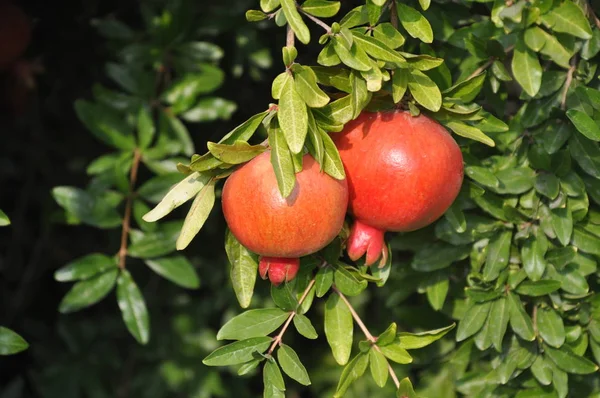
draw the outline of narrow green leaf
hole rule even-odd
[[[569,149],[572,157],[586,173],[600,180],[600,149],[596,143],[579,134],[572,134],[569,140]]]
[[[320,129],[323,142],[324,146],[324,150],[323,169],[327,174],[336,179],[342,180],[346,177],[343,164],[340,157],[339,153],[335,144],[329,135],[321,130]]]
[[[533,341],[535,338],[535,333],[533,328],[533,324],[530,317],[526,312],[518,296],[511,292],[509,292],[507,296],[509,306],[510,318],[510,324],[514,332],[522,338],[529,341]]]
[[[115,259],[99,253],[94,253],[85,256],[73,261],[56,271],[54,275],[55,280],[61,282],[66,282],[80,280],[84,280],[113,268],[116,268],[117,264]]]
[[[373,29],[373,33],[374,37],[385,44],[392,49],[396,49],[400,47],[405,43],[405,39],[401,33],[389,22],[384,22],[379,24]]]
[[[113,288],[118,276],[119,270],[115,269],[97,275],[91,278],[76,283],[63,298],[59,306],[59,312],[64,313],[74,312],[86,307],[93,305],[103,299]]]
[[[290,347],[284,344],[282,344],[278,350],[277,357],[283,371],[290,377],[303,385],[310,385],[311,383],[308,373],[294,350]]]
[[[489,332],[491,336],[492,343],[494,347],[498,352],[502,352],[502,342],[508,326],[510,316],[508,300],[504,297],[501,297],[493,302],[488,321],[489,323]]]
[[[530,296],[537,297],[546,295],[560,289],[561,285],[560,281],[554,280],[544,280],[534,281],[526,280],[519,284],[516,289],[516,292],[521,295],[525,295]]]
[[[418,398],[417,394],[415,392],[412,384],[409,378],[407,377],[403,379],[402,379],[396,395],[399,398]]]
[[[303,11],[314,16],[322,18],[327,18],[335,16],[338,12],[341,6],[341,1],[313,0],[308,0],[303,3],[301,7]]]
[[[547,363],[543,355],[538,355],[535,360],[530,369],[535,378],[543,385],[550,385],[552,382],[552,369]]]
[[[308,129],[308,118],[306,105],[302,98],[298,93],[295,87],[295,83],[293,79],[288,79],[282,89],[281,96],[279,103],[279,109],[277,113],[277,117],[282,131],[290,150],[296,154],[302,150]]]
[[[442,100],[441,92],[435,82],[422,72],[413,68],[408,77],[408,88],[416,101],[421,105],[427,109],[436,112],[441,108]],[[402,5],[400,2],[398,6]]]
[[[574,353],[572,349],[567,345],[563,345],[559,350],[550,346],[545,346],[545,353],[557,367],[569,373],[576,374],[589,374],[597,371],[599,367],[586,358],[585,358]]]
[[[267,13],[270,12],[274,11],[274,10],[281,5],[280,0],[260,0],[260,6],[263,11]]]
[[[296,316],[292,319],[298,333],[309,339],[315,339],[319,337],[311,322],[305,315],[300,314],[296,314]]]
[[[361,352],[347,364],[343,371],[337,386],[334,398],[342,398],[347,390],[351,384],[364,374],[368,365],[369,361],[369,356],[365,353]]]
[[[308,132],[309,144],[307,143],[310,153],[321,166],[321,171],[323,168],[325,151],[323,139],[320,129],[317,125],[313,115],[312,111],[308,111]]]
[[[287,21],[294,32],[298,38],[302,43],[307,44],[310,42],[310,32],[297,9],[295,0],[280,0],[282,9]]]
[[[305,103],[312,108],[320,108],[328,104],[330,100],[329,96],[317,85],[317,77],[311,68],[302,66],[298,64],[295,64],[291,67],[294,74],[295,86],[294,84],[295,89]]]
[[[486,79],[486,73],[482,71],[482,73],[471,78],[467,80],[461,82],[443,91],[444,97],[451,98],[459,99],[466,103],[470,102],[474,100],[481,90]]]
[[[30,346],[20,335],[9,329],[4,327],[0,327],[0,356],[7,355],[11,355],[16,354],[25,350]]]
[[[399,103],[404,96],[408,87],[409,71],[408,69],[397,69],[393,72],[392,81],[392,94],[394,103]]]
[[[600,247],[598,237],[590,233],[585,230],[578,227],[575,227],[574,229],[571,243],[580,250],[585,253],[596,255],[600,255]]]
[[[211,178],[209,175],[194,172],[185,178],[171,189],[164,197],[150,212],[143,216],[143,220],[147,222],[153,222],[159,220],[168,214],[173,210],[197,195],[209,182]]]
[[[156,130],[152,117],[149,111],[146,107],[141,107],[138,116],[137,123],[138,141],[138,145],[143,149],[147,148],[151,143],[155,134]]]
[[[262,353],[269,347],[272,342],[272,338],[268,336],[257,337],[239,341],[220,347],[203,359],[203,363],[208,366],[224,366],[235,365],[247,362],[253,359],[253,353],[256,352]]]
[[[571,109],[566,112],[567,116],[571,121],[579,132],[589,139],[596,142],[600,141],[600,124],[593,119],[584,112],[580,110],[576,109]]]
[[[255,337],[265,336],[271,333],[281,326],[289,316],[289,313],[277,308],[263,308],[261,309],[255,309],[246,311],[234,317],[222,326],[217,335],[217,340],[243,340]]]
[[[140,344],[147,344],[150,336],[150,331],[149,316],[144,299],[137,285],[127,270],[122,270],[117,281],[117,302],[122,314],[123,320],[129,331]]]
[[[565,208],[556,208],[550,210],[551,220],[551,224],[554,231],[557,237],[563,246],[567,246],[569,244],[573,230],[573,221],[571,213],[568,208],[564,207]]]
[[[182,287],[190,289],[197,289],[200,285],[200,281],[197,273],[193,266],[186,257],[177,255],[175,256],[144,260],[146,265],[158,274],[172,282]]]
[[[458,135],[483,143],[491,147],[495,147],[495,142],[478,128],[456,121],[450,121],[445,123],[446,126]]]
[[[10,220],[8,216],[1,210],[0,211],[0,227],[10,225]]]
[[[342,39],[337,36],[332,36],[332,45],[335,52],[341,61],[350,68],[360,71],[367,71],[372,68],[371,63],[367,54],[362,47],[360,47],[358,43],[353,43],[350,49],[347,49],[344,45]]]
[[[454,323],[446,327],[428,331],[417,333],[400,332],[398,336],[400,340],[400,346],[406,350],[417,349],[422,348],[429,345],[438,340],[448,333],[451,330],[455,328],[456,324]]]
[[[426,295],[429,302],[432,307],[435,311],[441,310],[443,306],[447,296],[449,288],[449,279],[447,274],[443,271],[438,271],[430,280],[426,288]]]
[[[270,158],[276,177],[280,193],[284,199],[289,196],[296,185],[295,172],[292,156],[286,142],[285,138],[281,129],[275,128],[270,130],[269,137],[269,144],[271,148],[271,154]]]
[[[364,108],[368,104],[370,97],[366,81],[356,72],[352,71],[350,75],[350,82],[352,87],[352,91],[350,94],[351,100],[351,104],[353,112],[352,119],[357,118]]]
[[[382,353],[377,350],[373,348],[369,350],[369,357],[370,371],[373,378],[375,382],[379,387],[383,388],[388,380],[388,361]]]
[[[576,4],[570,0],[566,0],[559,6],[555,8],[549,13],[543,16],[542,21],[551,27],[553,31],[567,33],[583,39],[590,39],[592,36],[592,32],[588,21],[582,9]]]
[[[539,334],[543,339],[546,344],[558,348],[562,346],[565,341],[566,335],[563,321],[559,314],[552,308],[541,308],[537,310],[536,320]]]
[[[196,196],[186,217],[179,236],[176,243],[176,249],[181,250],[185,249],[200,230],[208,217],[214,205],[215,199],[215,193],[214,191],[216,180],[211,178]]]
[[[504,231],[491,238],[488,246],[486,262],[483,271],[483,279],[487,281],[491,281],[497,278],[501,271],[505,269],[508,264],[510,253],[510,248],[512,237],[512,232],[508,231]]]
[[[250,304],[253,294],[258,268],[257,256],[249,251],[238,242],[229,229],[226,234],[225,243],[225,249],[231,266],[230,275],[231,281],[237,298],[239,303],[242,308],[247,308]]]
[[[417,10],[400,2],[397,2],[397,13],[402,25],[413,38],[417,38],[426,43],[432,43],[433,39],[433,32],[430,24],[426,18]]]
[[[517,81],[530,96],[535,96],[541,87],[542,73],[542,69],[538,58],[536,54],[527,48],[523,40],[519,40],[515,48],[511,66],[512,68],[513,75]]]
[[[399,64],[405,64],[406,60],[399,53],[388,47],[385,43],[374,37],[368,36],[354,30],[352,33],[354,39],[364,50],[368,54],[373,58],[387,62]]]
[[[337,363],[344,366],[348,361],[350,356],[352,344],[353,330],[353,323],[352,316],[348,308],[338,294],[332,294],[327,300],[325,307],[325,325],[324,329],[327,340],[332,350],[333,355]]]
[[[405,364],[412,363],[413,359],[406,349],[403,348],[399,340],[397,340],[392,343],[387,345],[381,346],[379,348],[382,354],[387,358],[397,363],[401,364]]]
[[[492,303],[488,301],[489,302],[479,303],[475,304],[468,309],[459,324],[456,335],[456,341],[462,341],[478,332],[483,326],[487,318],[491,308]]]
[[[207,145],[208,149],[213,156],[223,162],[230,164],[240,164],[250,160],[266,150],[266,147],[262,145],[251,145],[246,142],[238,141],[231,145],[225,144],[220,144],[212,142],[208,142]]]

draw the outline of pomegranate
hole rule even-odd
[[[344,164],[350,193],[349,210],[355,219],[347,244],[348,256],[355,261],[366,254],[365,265],[371,265],[383,256],[382,263],[388,257],[384,237],[384,231],[411,231],[424,227],[439,218],[450,206],[458,194],[463,180],[463,159],[458,145],[444,127],[428,117],[421,115],[414,118],[406,111],[376,112],[364,112],[355,120],[347,124],[342,132],[331,134]]]
[[[0,71],[4,70],[20,57],[26,49],[31,39],[31,27],[29,18],[20,8],[7,2],[0,1]]]
[[[272,283],[276,285],[294,278],[299,268],[299,257],[313,253],[323,248],[335,238],[343,226],[348,200],[348,190],[346,180],[337,180],[322,172],[318,163],[309,155],[303,156],[303,170],[296,174],[296,185],[287,199],[282,197],[279,191],[274,171],[270,161],[270,152],[265,152],[236,170],[225,182],[222,194],[222,204],[224,216],[231,231],[238,241],[248,249],[260,255],[259,272],[263,279],[269,278]]]

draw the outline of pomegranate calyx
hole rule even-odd
[[[368,225],[360,221],[356,220],[352,226],[348,240],[347,252],[349,256],[354,262],[366,254],[365,265],[369,266],[373,264],[383,255],[387,255],[387,251],[385,247],[384,236],[384,231],[378,229]]]
[[[259,263],[259,274],[262,279],[269,279],[273,285],[277,286],[284,282],[288,282],[294,279],[297,274],[300,267],[300,262],[299,258],[287,258],[265,257],[261,257]]]

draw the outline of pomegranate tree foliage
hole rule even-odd
[[[342,253],[347,229],[323,251],[304,258],[296,280],[270,290],[271,300],[256,294],[257,258],[227,233],[225,240],[232,288],[242,309],[236,316],[227,313],[215,338],[228,341],[203,358],[203,365],[229,368],[212,372],[206,395],[227,387],[214,381],[230,372],[262,378],[266,397],[282,397],[289,392],[311,384],[329,396],[385,396],[416,397],[413,382],[420,396],[535,397],[595,396],[600,393],[600,301],[597,262],[600,258],[600,97],[597,66],[600,48],[600,24],[592,3],[571,0],[487,1],[472,2],[369,0],[341,10],[341,2],[325,0],[262,0],[245,17],[261,27],[274,24],[289,31],[281,53],[281,72],[271,83],[272,104],[255,103],[257,113],[197,155],[186,125],[229,117],[236,105],[211,94],[222,82],[225,73],[217,66],[223,51],[189,33],[194,22],[184,5],[161,9],[142,8],[146,29],[140,33],[111,18],[96,25],[120,55],[105,67],[112,87],[95,86],[93,99],[79,100],[74,108],[93,136],[116,150],[89,164],[90,182],[86,188],[58,187],[52,192],[72,224],[83,223],[104,229],[121,228],[121,244],[118,253],[92,253],[56,271],[57,281],[76,282],[60,304],[60,312],[77,311],[104,299],[113,289],[127,329],[143,345],[150,340],[149,314],[144,297],[127,268],[130,259],[139,259],[153,271],[183,288],[199,288],[196,269],[182,251],[192,242],[202,244],[202,229],[219,195],[220,183],[239,165],[268,149],[282,196],[291,193],[304,151],[310,152],[332,178],[344,179],[344,168],[328,133],[334,134],[364,110],[406,109],[433,117],[450,130],[461,147],[465,162],[465,180],[459,197],[441,220],[423,230],[391,236],[387,263],[369,268],[347,262]],[[288,345],[295,332],[307,339],[327,339],[331,353],[309,352],[311,344]],[[386,323],[372,328],[362,320],[372,302],[385,308]],[[185,220],[162,219],[186,201],[193,201]],[[259,79],[261,63],[250,54],[251,76]],[[141,165],[154,175],[141,183],[137,175]],[[318,356],[325,362],[305,364],[309,356]],[[341,373],[330,376],[336,364],[343,366]],[[226,268],[213,266],[213,272],[226,272]]]

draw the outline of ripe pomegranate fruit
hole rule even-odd
[[[444,127],[428,117],[421,115],[414,118],[406,111],[376,112],[364,112],[355,120],[347,124],[342,132],[331,134],[344,164],[350,193],[349,210],[355,219],[348,241],[347,248],[349,257],[355,261],[366,254],[366,265],[374,264],[382,255],[382,264],[388,255],[384,239],[384,231],[411,231],[424,227],[439,218],[450,206],[458,194],[463,180],[463,159],[458,145]]]
[[[0,1],[0,71],[4,70],[20,57],[24,52],[29,44],[31,37],[31,25],[28,16],[18,7],[8,2]]]
[[[245,164],[229,176],[224,185],[222,196],[222,204],[224,216],[231,231],[241,244],[250,250],[260,255],[259,272],[263,279],[269,278],[272,283],[276,285],[294,278],[299,268],[299,257],[313,253],[323,248],[335,238],[343,226],[348,200],[347,180],[337,180],[322,172],[318,163],[309,155],[303,156],[303,170],[296,174],[296,184],[288,198],[283,198],[279,191],[274,171],[270,161],[270,152],[265,152]]]

